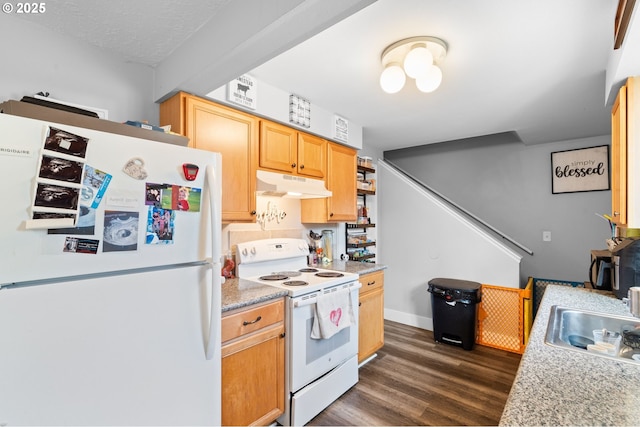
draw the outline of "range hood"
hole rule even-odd
[[[320,180],[285,174],[280,174],[261,170],[257,170],[257,194],[265,196],[273,196],[302,199],[331,197],[332,192],[326,189],[324,181]]]

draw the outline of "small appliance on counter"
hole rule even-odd
[[[613,271],[612,253],[608,250],[591,250],[591,262],[589,270],[589,277],[591,285],[593,289],[612,291]]]
[[[640,239],[623,239],[612,251],[613,276],[612,289],[617,298],[621,299],[626,298],[631,287],[640,286]]]

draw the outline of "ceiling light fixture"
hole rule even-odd
[[[381,88],[386,92],[392,94],[400,91],[405,85],[407,76],[415,79],[417,88],[423,92],[432,92],[438,88],[442,80],[442,72],[439,65],[446,56],[447,52],[447,46],[445,42],[438,38],[427,36],[419,36],[401,40],[387,47],[383,52],[381,58],[383,69],[380,79]]]

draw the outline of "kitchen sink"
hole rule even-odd
[[[640,350],[625,346],[620,339],[619,350],[610,350],[610,354],[603,352],[601,347],[594,345],[594,330],[605,330],[615,334],[622,334],[623,330],[632,330],[640,327],[640,319],[629,317],[612,315],[571,308],[556,306],[552,306],[545,338],[546,344],[570,350],[591,354],[595,356],[640,364]]]

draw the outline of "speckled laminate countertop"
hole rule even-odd
[[[623,362],[551,346],[544,343],[550,309],[554,305],[632,317],[623,301],[613,297],[573,287],[553,285],[547,287],[533,326],[527,347],[523,356],[500,422],[502,426],[564,425],[569,426],[640,426],[640,364]]]
[[[333,260],[331,263],[320,266],[322,268],[344,272],[357,274],[361,275],[370,273],[382,270],[387,268],[387,265],[363,262],[349,261]]]
[[[227,279],[222,286],[222,312],[244,307],[287,295],[286,291],[278,288],[243,279]],[[335,260],[331,263],[323,265],[320,268],[358,274],[361,275],[385,269],[385,265],[370,263]]]
[[[274,287],[243,279],[233,278],[235,279],[227,279],[222,286],[222,312],[244,307],[273,299],[287,295],[287,291]]]

